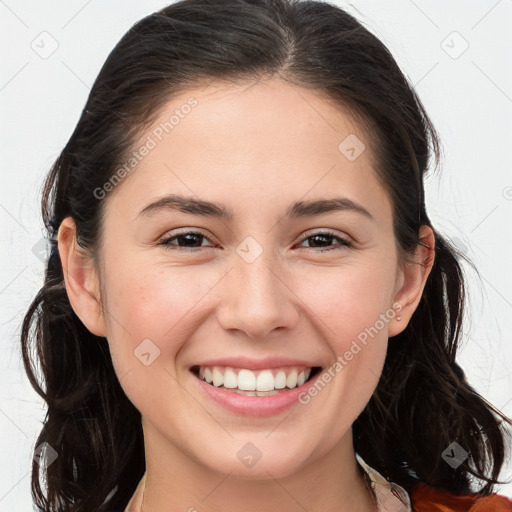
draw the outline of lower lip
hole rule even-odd
[[[321,369],[314,377],[300,386],[274,395],[258,397],[254,396],[242,395],[232,391],[228,391],[223,388],[218,388],[206,382],[193,373],[192,374],[200,389],[210,398],[220,405],[232,412],[242,415],[257,417],[276,415],[290,408],[294,405],[300,404],[299,399],[299,395],[306,392],[321,374]]]

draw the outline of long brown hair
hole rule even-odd
[[[66,291],[55,237],[63,219],[71,215],[76,222],[78,242],[95,256],[98,251],[104,202],[94,193],[114,175],[139,136],[164,103],[186,88],[218,78],[237,81],[276,75],[294,85],[321,91],[355,115],[370,132],[379,177],[392,200],[395,239],[404,260],[417,248],[420,225],[432,226],[425,208],[423,179],[428,169],[439,164],[440,143],[422,103],[386,47],[359,22],[342,9],[326,2],[302,0],[182,0],[142,19],[129,29],[107,58],[93,86],[75,129],[47,176],[42,197],[42,213],[51,246],[43,285],[28,309],[23,322],[21,344],[24,363],[30,382],[49,407],[36,447],[46,447],[32,471],[32,491],[36,507],[46,512],[123,510],[145,470],[143,438],[140,413],[127,398],[115,374],[106,339],[91,334],[72,309]],[[492,493],[504,460],[505,436],[510,434],[501,421],[512,422],[474,391],[456,360],[466,298],[460,253],[436,230],[435,262],[419,304],[407,327],[389,343],[388,354],[376,392],[353,425],[354,447],[367,463],[410,492],[418,482],[457,493],[472,492],[471,477],[485,481],[481,493]],[[444,461],[441,453],[455,441],[470,455],[455,469]],[[47,494],[41,489],[40,476],[46,478]]]

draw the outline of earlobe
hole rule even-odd
[[[420,242],[417,247],[413,260],[405,263],[400,275],[398,290],[395,295],[393,303],[398,306],[395,318],[390,323],[388,331],[389,337],[395,336],[404,330],[417,307],[421,299],[425,285],[432,269],[435,257],[435,235],[433,230],[430,226],[422,225],[419,234]],[[399,316],[401,320],[397,320]]]
[[[106,336],[106,327],[100,298],[99,277],[92,258],[76,241],[76,225],[72,217],[67,217],[60,225],[58,233],[58,247],[67,294],[74,311],[90,332],[98,336]]]

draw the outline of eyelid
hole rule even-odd
[[[189,227],[184,227],[182,228],[176,228],[172,230],[167,231],[160,239],[165,239],[186,234],[199,234],[210,240],[212,237],[206,234],[201,228]]]
[[[305,233],[301,235],[300,242],[302,242],[307,239],[313,236],[326,234],[335,237],[333,238],[338,238],[351,245],[355,244],[355,240],[351,237],[345,233],[340,232],[327,228],[314,228],[316,229],[306,231]]]
[[[302,240],[309,237],[309,236],[313,236],[317,234],[327,234],[335,236],[339,236],[341,238],[345,236],[349,239],[351,240],[351,236],[350,238],[347,234],[328,228],[314,228],[303,233],[301,237]]]

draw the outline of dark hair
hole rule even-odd
[[[368,132],[379,177],[392,200],[395,237],[402,263],[422,242],[418,237],[421,224],[432,226],[425,210],[423,179],[433,156],[438,169],[440,152],[439,139],[417,95],[386,47],[356,19],[338,7],[325,2],[292,0],[182,0],[142,19],[127,32],[107,58],[95,82],[73,134],[48,174],[42,197],[42,212],[51,247],[43,285],[27,311],[22,328],[22,355],[30,382],[49,407],[36,447],[43,444],[57,453],[57,459],[45,467],[34,461],[32,471],[32,493],[37,506],[44,511],[70,511],[123,510],[145,470],[143,438],[140,413],[127,398],[115,374],[106,339],[92,334],[75,314],[66,292],[56,239],[60,223],[69,215],[76,221],[78,243],[98,258],[104,202],[93,193],[112,177],[161,106],[183,90],[216,79],[237,82],[277,76],[295,86],[321,91],[354,116]],[[479,492],[486,495],[492,492],[504,460],[505,426],[499,418],[512,422],[470,387],[455,359],[461,333],[465,294],[461,258],[470,261],[435,230],[435,261],[419,304],[405,330],[390,341],[386,360],[376,392],[353,425],[354,448],[368,464],[410,492],[418,482],[459,494],[471,492],[471,475],[487,482]],[[442,452],[455,440],[469,453],[468,459],[455,470],[442,459]],[[39,481],[42,472],[49,490],[45,497]],[[37,379],[37,363],[42,373],[42,383]],[[43,450],[41,462],[49,455]]]

